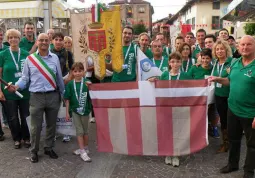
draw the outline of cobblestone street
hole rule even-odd
[[[138,156],[129,156],[105,153],[100,153],[96,151],[95,142],[95,123],[90,126],[90,147],[92,162],[90,163],[84,163],[79,157],[72,154],[72,150],[77,149],[76,139],[72,138],[71,142],[67,143],[62,143],[62,137],[59,137],[56,142],[56,146],[55,150],[59,156],[58,160],[53,160],[42,153],[43,145],[40,146],[41,150],[39,153],[39,163],[32,164],[29,160],[29,154],[27,149],[23,147],[19,150],[15,150],[11,138],[9,129],[4,129],[6,140],[0,143],[0,178],[42,178],[46,177],[51,178],[57,177],[62,178],[71,178],[75,177],[80,178],[203,178],[207,177],[214,178],[241,178],[243,174],[242,168],[245,151],[245,147],[242,145],[242,153],[240,167],[240,171],[225,175],[220,174],[218,169],[225,165],[227,162],[227,153],[221,154],[216,154],[215,151],[218,147],[220,143],[219,139],[210,138],[210,145],[205,149],[195,154],[188,156],[181,157],[181,163],[180,167],[176,168],[164,164],[164,157]]]

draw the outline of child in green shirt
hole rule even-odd
[[[66,106],[66,121],[70,121],[69,108],[70,108],[72,112],[72,116],[74,124],[75,125],[78,144],[80,149],[74,151],[74,154],[79,155],[86,162],[90,162],[91,160],[89,156],[88,155],[89,152],[88,147],[88,124],[89,116],[92,107],[87,84],[90,84],[91,82],[84,78],[85,70],[83,64],[80,62],[76,62],[78,63],[74,63],[71,69],[71,72],[74,77],[74,79],[69,82],[66,86],[64,95]]]
[[[210,76],[212,71],[212,67],[211,63],[212,59],[212,53],[211,49],[207,48],[205,48],[200,52],[201,58],[201,65],[196,65],[192,66],[188,72],[188,74],[191,78],[196,79],[204,79]]]

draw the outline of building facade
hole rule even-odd
[[[148,29],[148,33],[151,34],[152,32],[152,16],[154,12],[153,8],[149,2],[141,0],[116,0],[108,5],[120,5],[121,7],[121,16],[122,26],[130,25],[131,26],[139,23],[143,23],[146,27]]]
[[[171,18],[169,20],[167,23],[170,25],[170,35],[172,43],[174,39],[179,35],[186,35],[184,34],[190,31],[194,33],[195,34],[197,30],[202,28],[203,29],[209,34],[214,34],[218,31],[223,27],[223,22],[221,18],[223,12],[222,10],[226,8],[232,0],[211,1],[213,0],[189,0],[181,10]]]

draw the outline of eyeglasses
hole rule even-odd
[[[49,39],[40,39],[37,41],[42,42],[49,42]]]

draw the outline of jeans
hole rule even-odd
[[[228,113],[228,127],[229,147],[229,156],[228,161],[231,166],[231,167],[238,168],[239,166],[241,144],[241,142],[243,131],[245,132],[246,141],[246,145],[247,149],[245,162],[244,167],[243,166],[245,172],[254,172],[255,166],[255,129],[252,129],[252,126],[253,118],[243,118],[236,116],[229,108]]]
[[[7,115],[7,119],[9,127],[11,131],[12,136],[14,141],[20,141],[23,139],[24,141],[29,140],[30,140],[30,135],[26,119],[29,115],[29,100],[24,100],[6,100],[6,105],[8,108]]]

